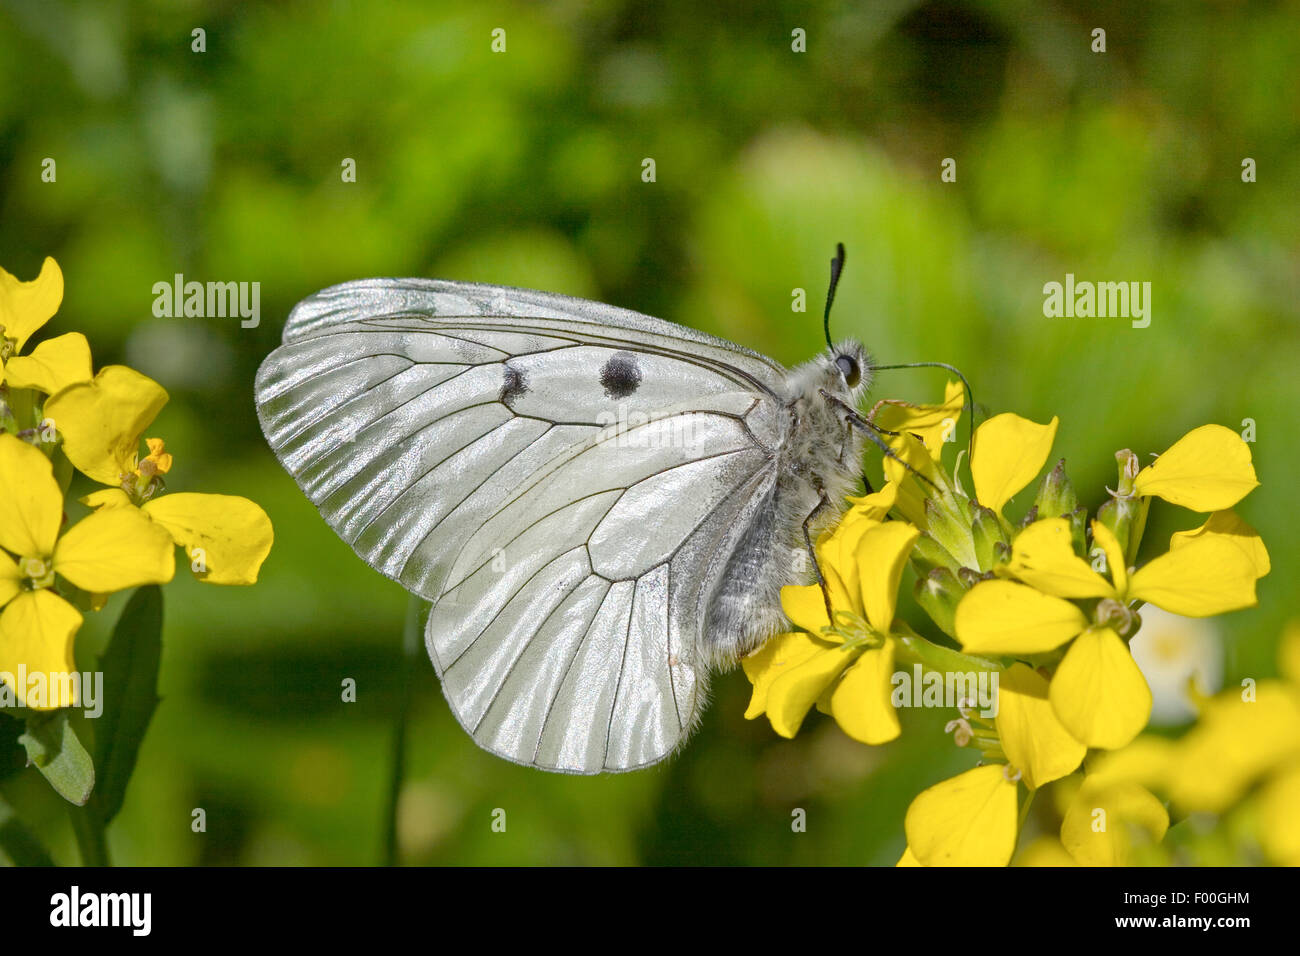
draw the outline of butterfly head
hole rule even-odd
[[[874,367],[873,359],[861,343],[850,339],[836,344],[825,353],[826,359],[825,371],[828,391],[841,396],[845,402],[856,405],[858,399],[869,389],[873,379]]]

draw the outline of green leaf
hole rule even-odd
[[[54,866],[55,864],[43,846],[17,816],[13,809],[4,800],[0,798],[0,863],[12,866]]]
[[[53,712],[34,714],[27,719],[26,732],[18,739],[26,749],[29,759],[59,794],[75,805],[84,806],[90,797],[95,781],[95,768],[89,754],[77,737],[72,727],[67,708]]]
[[[161,655],[162,595],[158,585],[140,587],[132,594],[115,627],[109,647],[100,662],[104,676],[102,716],[97,719],[95,748],[99,779],[92,807],[104,825],[110,822],[121,808],[142,741],[159,700],[156,690]]]

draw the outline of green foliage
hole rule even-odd
[[[26,749],[29,760],[41,773],[57,793],[69,802],[79,807],[84,806],[89,799],[95,782],[95,769],[90,754],[76,735],[68,709],[45,713],[34,713],[28,718],[25,733],[18,739]]]
[[[100,663],[104,678],[102,713],[95,726],[95,762],[98,780],[89,808],[103,825],[111,822],[121,808],[140,747],[159,700],[156,689],[162,646],[162,591],[157,585],[140,587],[131,595],[115,626],[110,645]]]

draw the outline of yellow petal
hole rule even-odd
[[[1009,763],[1021,772],[1021,778],[1031,790],[1072,773],[1079,766],[1086,752],[1084,745],[1075,740],[1056,717],[1048,699],[1049,685],[1046,679],[1023,663],[1017,663],[1000,675],[998,687],[998,712],[995,719],[998,735]]]
[[[887,633],[892,624],[896,607],[897,593],[903,571],[919,532],[915,527],[899,520],[874,525],[863,534],[855,552],[854,562],[860,570],[861,604],[866,620],[879,631]]]
[[[936,405],[914,405],[898,402],[888,402],[882,403],[874,419],[875,423],[884,430],[910,434],[919,438],[933,461],[939,461],[946,440],[956,435],[956,427],[965,403],[964,390],[960,382],[947,382],[943,404]],[[893,439],[890,444],[902,444]]]
[[[1211,424],[1194,429],[1138,474],[1134,484],[1135,493],[1145,496],[1152,495],[1194,511],[1207,512],[1230,508],[1258,485],[1249,445],[1235,432],[1223,426]]]
[[[47,557],[52,553],[63,515],[63,500],[49,459],[37,449],[12,435],[0,433],[0,545],[19,557]]]
[[[0,550],[0,606],[5,605],[22,591],[21,585],[22,576],[17,563],[4,552]]]
[[[54,552],[54,569],[81,589],[96,593],[108,593],[145,584],[168,582],[174,574],[174,545],[168,532],[135,508],[105,508],[81,519],[59,539]]]
[[[860,497],[851,496],[847,499],[862,516],[877,521],[883,521],[888,514],[894,507],[896,502],[898,487],[896,483],[887,483],[882,489]]]
[[[1256,605],[1256,572],[1258,565],[1250,550],[1221,535],[1205,535],[1188,541],[1151,561],[1132,575],[1128,591],[1129,598],[1148,601],[1170,612],[1190,617],[1207,617]]]
[[[227,585],[249,585],[256,582],[259,569],[272,547],[273,529],[269,518],[260,506],[244,497],[199,493],[176,493],[157,497],[147,502],[141,510],[168,530],[176,544],[182,547],[199,579],[207,583]]]
[[[991,580],[980,582],[963,597],[957,608],[955,620],[956,635],[965,650],[974,653],[1010,654],[1033,654],[1053,650],[1080,633],[1087,625],[1087,619],[1079,608],[1063,599],[1044,594],[1031,587],[1011,581]]]
[[[820,585],[790,585],[781,587],[781,599],[782,607],[786,615],[798,628],[820,637],[823,629],[831,624],[826,610],[825,597]]]
[[[882,744],[897,737],[901,731],[896,711],[891,701],[891,680],[894,668],[894,640],[887,640],[882,647],[865,651],[852,666],[846,670],[843,677],[834,687],[830,702],[832,715],[846,734],[863,743],[871,745]]]
[[[934,482],[937,465],[920,441],[907,434],[890,443],[897,457],[884,457],[882,465],[887,482],[896,486],[895,494],[895,507],[909,522],[920,528],[926,528],[925,503],[928,487],[920,484],[913,471]]]
[[[1243,550],[1253,566],[1255,577],[1263,577],[1271,571],[1271,564],[1268,552],[1258,532],[1233,512],[1229,510],[1214,512],[1200,528],[1173,534],[1170,541],[1170,551],[1193,543],[1201,538],[1217,536],[1238,546]]]
[[[61,680],[50,680],[50,675],[70,674],[76,670],[73,652],[75,636],[82,622],[81,614],[66,601],[47,589],[23,592],[6,605],[0,615],[0,672],[15,677],[12,686],[19,701],[37,709],[46,710],[76,705],[75,695],[68,695],[69,686]],[[44,674],[45,691],[43,700],[27,701],[28,685],[16,677],[24,670],[29,675]]]
[[[1163,838],[1169,823],[1167,811],[1155,796],[1138,784],[1126,783],[1099,786],[1086,779],[1065,814],[1061,830],[1062,844],[1078,864],[1085,866],[1122,866],[1128,863],[1135,838],[1157,843]]]
[[[857,604],[860,591],[859,567],[854,558],[855,550],[863,534],[869,529],[879,524],[888,508],[880,509],[886,499],[892,507],[893,493],[881,497],[881,492],[863,499],[848,510],[831,533],[824,536],[816,545],[819,565],[831,588],[832,605],[838,610],[853,611],[861,616],[861,607]],[[877,500],[868,502],[872,497]]]
[[[857,656],[856,652],[844,650],[841,646],[831,646],[788,668],[774,679],[769,687],[765,706],[772,728],[781,735],[791,739],[798,731],[804,718],[824,691]]]
[[[11,388],[32,388],[51,395],[70,385],[91,380],[92,376],[90,347],[84,335],[74,332],[41,342],[29,355],[12,358],[5,367],[5,381]]]
[[[1049,698],[1057,717],[1072,736],[1089,747],[1116,749],[1124,746],[1134,739],[1146,725],[1152,706],[1151,691],[1127,647],[1116,633],[1109,628],[1089,629],[1074,641],[1051,680]]]
[[[153,380],[125,366],[106,366],[91,381],[73,385],[54,396],[46,403],[45,412],[63,436],[63,450],[75,466],[86,475],[103,484],[118,486],[123,475],[135,471],[141,435],[168,400],[167,393]]]
[[[907,811],[905,825],[908,845],[919,862],[926,866],[1006,866],[1012,855],[1017,837],[1017,785],[1007,779],[1002,765],[988,765],[973,769],[929,788],[915,798]]]
[[[1129,581],[1124,552],[1111,528],[1094,519],[1091,523],[1094,543],[1102,549],[1106,557],[1106,563],[1116,592],[1121,595],[1127,593]]]
[[[768,692],[775,679],[820,652],[837,645],[813,638],[803,632],[790,632],[772,637],[753,653],[742,659],[742,668],[753,686],[751,700],[745,715],[746,719],[754,719],[766,712]]]
[[[851,560],[843,564],[830,561],[823,561],[819,556],[819,564],[833,610],[837,612],[847,612],[862,617],[858,590],[850,590],[847,579],[851,577],[856,578],[859,570]],[[822,604],[822,614],[825,615],[825,597],[821,595],[820,585],[816,585]]]
[[[1259,796],[1259,839],[1270,861],[1282,866],[1300,866],[1300,815],[1295,812],[1300,803],[1300,765],[1295,765],[1266,784]]]
[[[1115,597],[1115,589],[1086,562],[1074,552],[1069,521],[1062,517],[1035,521],[1014,538],[1011,561],[1000,570],[1045,593],[1065,598]]]
[[[79,498],[81,503],[95,510],[107,507],[134,507],[130,498],[122,488],[103,488]]]
[[[28,338],[39,329],[57,312],[62,300],[64,288],[63,274],[54,259],[46,257],[37,278],[23,283],[5,270],[0,269],[0,326],[3,330],[3,337],[16,340],[15,351],[21,351]]]
[[[1000,513],[1005,504],[1036,477],[1048,458],[1060,420],[1055,416],[1048,425],[1040,425],[1011,413],[1003,413],[987,420],[976,429],[971,467],[978,502]]]

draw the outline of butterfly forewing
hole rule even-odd
[[[701,621],[727,558],[773,482],[780,366],[730,343],[639,314],[582,300],[498,287],[414,280],[371,280],[328,289],[298,305],[286,326],[284,342],[259,369],[256,394],[263,429],[278,457],[330,524],[370,565],[432,603],[425,640],[454,713],[481,746],[514,761],[574,772],[630,769],[662,759],[690,729],[702,697]]]

